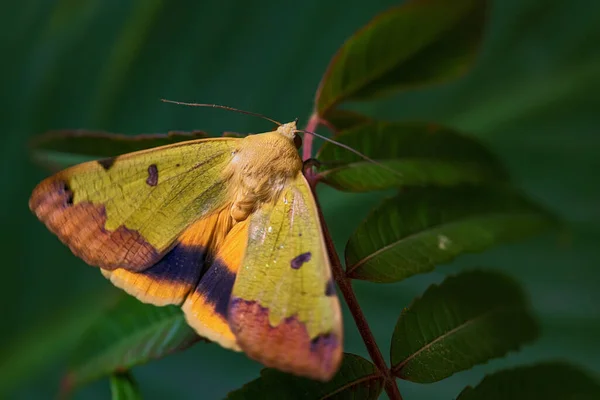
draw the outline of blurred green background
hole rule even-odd
[[[31,137],[53,128],[87,128],[134,134],[178,130],[260,132],[271,128],[263,120],[216,110],[185,108],[159,102],[160,98],[225,104],[261,113],[283,121],[310,115],[313,95],[331,56],[349,35],[398,0],[279,2],[152,0],[28,0],[1,4],[2,84],[1,109],[2,237],[3,271],[0,291],[3,315],[0,348],[0,385],[14,399],[46,399],[56,394],[70,349],[86,325],[115,292],[97,271],[73,256],[28,210],[27,203],[31,188],[48,173],[30,161],[26,144]],[[551,359],[569,359],[598,375],[600,371],[600,226],[600,186],[592,174],[600,168],[599,104],[600,82],[600,3],[587,1],[495,0],[481,55],[471,73],[455,82],[351,107],[371,115],[389,119],[422,119],[436,121],[460,129],[487,143],[507,164],[517,184],[568,222],[567,236],[548,235],[461,259],[430,274],[387,285],[358,282],[354,286],[385,356],[389,351],[389,339],[400,310],[432,283],[461,268],[479,266],[507,271],[526,287],[543,328],[543,338],[523,350],[429,386],[398,382],[405,399],[454,398],[466,384],[476,384],[486,373],[505,366]],[[194,348],[133,369],[145,398],[219,398],[257,376],[261,365],[211,344],[198,344]],[[324,187],[320,191],[325,214],[340,251],[353,228],[383,194],[343,194]],[[368,356],[349,315],[345,311],[346,350]],[[106,379],[77,392],[75,399],[103,399],[109,395]]]

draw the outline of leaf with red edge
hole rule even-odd
[[[190,140],[206,138],[207,134],[202,131],[184,132],[174,131],[167,134],[151,134],[131,135],[115,134],[97,131],[77,130],[62,130],[49,132],[34,139],[31,143],[32,156],[35,161],[52,170],[59,170],[86,161],[110,157],[132,152],[180,142]]]
[[[600,381],[578,367],[563,362],[551,361],[528,366],[522,366],[497,372],[487,376],[475,387],[467,387],[460,394],[457,400],[512,400],[549,399],[594,400],[600,399]]]
[[[336,134],[358,126],[374,122],[374,119],[354,111],[341,109],[334,109],[327,113],[327,119],[322,119],[322,123],[327,126],[336,133]]]
[[[130,296],[125,296],[117,305],[96,321],[83,336],[73,353],[65,383],[66,392],[83,384],[106,375],[125,370],[153,359],[160,358],[175,351],[187,348],[201,339],[187,323],[180,308],[175,306],[157,307],[149,304],[145,304]]]
[[[320,175],[323,182],[340,190],[355,192],[386,189],[392,187],[434,185],[439,186],[449,186],[465,183],[473,184],[506,180],[508,175],[504,167],[495,155],[482,144],[474,139],[449,128],[426,122],[389,122],[373,121],[369,123],[363,123],[341,133],[336,137],[337,141],[354,149],[383,165],[374,164],[347,150],[331,143],[325,143],[318,153],[317,158],[322,164]]]
[[[537,204],[515,189],[508,187],[457,186],[452,188],[413,188],[386,200],[373,210],[357,228],[348,241],[345,252],[347,274],[350,278],[381,282],[393,282],[402,280],[416,274],[428,272],[438,265],[449,262],[463,253],[479,252],[498,244],[519,240],[557,227],[557,218],[543,207]]]
[[[445,0],[411,0],[400,6],[387,11],[377,16],[345,42],[331,61],[317,91],[315,107],[319,115],[325,116],[332,107],[346,100],[368,99],[397,89],[446,81],[461,75],[472,65],[481,41],[485,23],[488,0],[455,0],[450,4]]]
[[[374,400],[378,398],[383,388],[384,379],[375,366],[369,361],[357,355],[345,353],[342,364],[337,374],[328,382],[320,382],[298,377],[272,369],[265,369],[261,371],[261,377],[248,383],[241,388],[232,392],[227,396],[227,400],[282,399],[302,399],[306,400],[313,399],[349,399]]]
[[[457,372],[465,370],[494,358],[504,356],[507,352],[516,350],[535,339],[539,333],[538,327],[531,313],[527,299],[518,284],[507,276],[496,272],[478,271],[468,271],[448,278],[440,284],[429,287],[422,297],[415,299],[411,305],[403,311],[394,330],[391,346],[391,361],[393,374],[402,379],[420,383],[429,383],[441,380]]]

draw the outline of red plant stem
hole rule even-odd
[[[384,386],[386,392],[391,400],[402,400],[396,381],[385,361],[381,352],[376,342],[372,332],[352,287],[350,279],[346,277],[326,225],[323,220],[320,208],[319,206],[320,219],[321,218],[324,237],[331,262],[333,276],[349,308],[371,358],[378,369],[385,379]]]
[[[303,137],[303,148],[302,159],[305,161],[312,157],[312,151],[313,135],[305,134]],[[310,118],[306,126],[305,130],[309,132],[315,132],[320,122],[320,117],[315,113],[313,113]]]
[[[369,354],[372,360],[384,378],[384,387],[388,397],[392,400],[403,400],[394,377],[390,369],[387,365],[379,348],[356,296],[353,290],[351,281],[346,275],[344,271],[325,222],[319,202],[315,192],[315,186],[317,182],[316,175],[311,168],[307,168],[304,172],[310,184],[318,211],[326,246],[331,264],[333,276],[349,308]],[[303,159],[306,160],[312,157],[312,135],[305,135],[303,142]],[[317,115],[313,114],[310,119],[308,124],[306,130],[311,132],[315,130],[321,121]]]

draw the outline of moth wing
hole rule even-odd
[[[230,300],[233,286],[246,251],[248,232],[249,220],[245,220],[235,224],[218,247],[216,252],[211,258],[211,262],[194,289],[187,297],[182,306],[187,323],[196,330],[198,334],[218,343],[223,347],[239,351],[240,349],[228,323],[228,307]]]
[[[172,246],[179,235],[196,220],[209,214],[225,204],[227,200],[226,184],[222,171],[231,159],[238,138],[214,138],[184,142],[136,152],[108,159],[88,162],[68,168],[42,181],[34,190],[30,199],[29,206],[39,219],[80,257],[89,264],[109,270],[120,268],[133,271],[141,271],[157,263]]]
[[[226,206],[216,212],[196,221],[178,237],[173,247],[158,263],[143,271],[136,272],[118,268],[112,271],[101,269],[102,273],[115,285],[144,302],[159,305],[175,304],[182,306],[188,324],[194,328],[198,334],[220,344],[224,347],[239,351],[235,338],[230,329],[227,320],[227,308],[236,274],[245,253],[247,234],[248,220],[240,222],[231,227],[230,207]]]
[[[340,305],[337,297],[315,202],[310,188],[302,173],[283,190],[275,204],[267,204],[252,214],[249,225],[247,250],[234,284],[228,314],[229,324],[240,348],[253,358],[268,366],[299,375],[321,380],[329,380],[338,369],[342,355],[342,331]]]
[[[116,286],[144,302],[160,306],[171,304],[181,305],[198,283],[203,272],[210,261],[210,250],[221,241],[226,232],[230,228],[229,207],[225,206],[219,210],[208,215],[194,222],[181,233],[174,243],[172,247],[157,263],[142,271],[136,272],[121,268],[111,270],[101,269],[102,274]]]

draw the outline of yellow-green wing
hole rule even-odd
[[[329,380],[338,369],[342,354],[342,332],[340,306],[335,290],[315,202],[310,189],[303,175],[299,173],[296,179],[284,190],[276,203],[264,205],[251,216],[246,254],[234,284],[228,316],[230,326],[239,346],[251,357],[269,366],[300,375],[322,380]]]
[[[227,200],[226,185],[221,173],[232,157],[237,138],[216,138],[189,141],[128,154],[98,161],[92,161],[68,168],[42,181],[34,190],[29,203],[31,209],[73,252],[89,264],[110,270],[120,267],[134,271],[140,271],[156,263],[169,248],[180,233],[193,222],[225,204]]]

